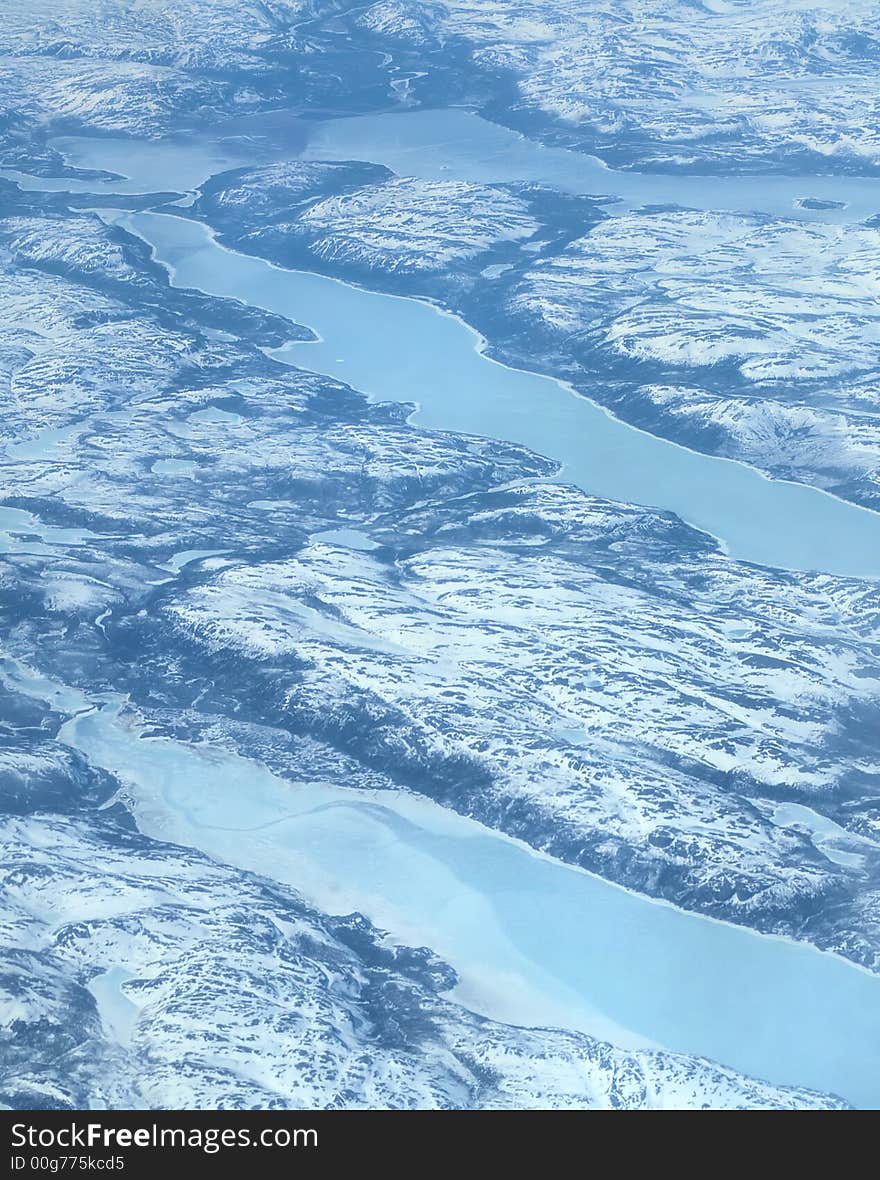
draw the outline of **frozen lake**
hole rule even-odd
[[[762,564],[856,576],[880,577],[880,515],[806,485],[771,479],[745,464],[692,451],[624,423],[556,379],[506,367],[481,352],[481,338],[461,320],[422,301],[377,293],[310,272],[289,271],[221,247],[203,224],[174,216],[150,213],[104,214],[150,243],[156,259],[168,267],[175,285],[233,298],[307,324],[321,337],[317,342],[297,342],[273,354],[305,368],[334,376],[379,399],[418,402],[417,423],[427,427],[509,440],[562,462],[562,478],[597,496],[669,509],[693,525],[721,539],[732,556]]]
[[[765,213],[811,221],[854,222],[875,215],[880,207],[880,179],[843,175],[802,178],[781,175],[711,176],[624,171],[608,167],[598,158],[568,149],[547,147],[460,108],[365,115],[314,122],[300,121],[288,112],[243,117],[229,122],[225,134],[139,143],[135,153],[131,141],[112,137],[59,137],[50,142],[75,167],[120,173],[123,180],[44,179],[6,170],[3,174],[29,188],[86,192],[142,193],[192,190],[217,171],[296,157],[313,160],[358,159],[383,164],[399,174],[431,179],[458,179],[484,183],[540,182],[574,193],[610,198],[609,213],[649,204],[679,204],[691,208]]]
[[[288,779],[255,762],[214,746],[145,735],[121,715],[123,698],[90,697],[8,660],[0,674],[14,689],[75,714],[61,729],[59,738],[122,779],[140,831],[152,837],[201,850],[220,860],[289,884],[328,913],[361,912],[404,944],[429,945],[455,967],[462,979],[454,997],[475,1011],[510,1023],[566,1026],[628,1046],[656,1045],[705,1057],[779,1084],[795,1084],[841,1095],[859,1107],[880,1108],[880,977],[812,946],[699,916],[636,894],[551,858],[418,795],[348,790],[318,781]],[[127,1037],[138,1010],[120,989],[129,977],[121,967],[91,981],[104,1020]]]
[[[349,791],[317,782],[289,782],[256,763],[219,749],[138,735],[109,706],[77,716],[60,734],[96,765],[112,769],[132,790],[138,828],[155,838],[198,848],[221,860],[290,884],[330,913],[362,912],[401,941],[430,946],[457,968],[462,981],[456,997],[476,1011],[517,1024],[552,1024],[586,1031],[624,1045],[653,1044],[714,1059],[754,1076],[841,1094],[859,1106],[880,1106],[880,977],[809,946],[700,917],[627,891],[538,853],[426,799],[403,793]]]

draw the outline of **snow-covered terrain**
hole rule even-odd
[[[0,207],[0,800],[4,837],[0,1100],[10,1106],[827,1108],[843,1099],[754,1079],[691,1053],[610,1043],[561,1018],[557,1029],[477,1014],[436,948],[309,895],[306,880],[196,845],[158,779],[140,797],[121,768],[77,743],[77,715],[113,704],[150,736],[261,766],[287,782],[436,806],[543,854],[694,914],[798,941],[798,949],[875,981],[880,962],[880,594],[876,581],[744,562],[670,512],[589,495],[570,484],[553,451],[409,421],[413,406],[308,370],[308,349],[274,351],[314,337],[310,324],[179,286],[112,209],[163,207],[182,226],[205,221],[228,249],[450,308],[483,333],[492,356],[556,376],[645,431],[876,507],[879,461],[877,225],[775,212],[625,204],[530,183],[410,176],[364,159],[297,160],[310,120],[390,108],[457,104],[626,169],[736,174],[876,172],[876,9],[861,3],[528,0],[122,4],[40,3],[4,9],[0,30]],[[64,162],[59,134],[128,138],[184,153],[193,142],[233,161],[175,206],[157,167],[155,196]],[[64,176],[102,193],[63,192]],[[242,807],[255,783],[242,771]]]
[[[729,364],[740,377],[758,387],[779,383],[832,386],[842,378],[855,378],[873,370],[876,354],[878,279],[875,266],[880,240],[877,229],[830,225],[775,222],[762,218],[673,211],[610,218],[557,256],[525,273],[512,300],[513,309],[533,318],[550,334],[598,336],[598,344],[624,358],[668,368],[710,369]]]
[[[876,259],[880,241],[876,228],[801,223],[698,212],[668,211],[610,218],[557,255],[525,271],[510,294],[509,307],[527,332],[543,332],[566,360],[573,355],[589,370],[618,367],[631,378],[649,377],[620,398],[633,417],[674,436],[700,436],[709,449],[754,462],[780,475],[843,488],[872,504],[876,500],[880,451],[880,426],[875,377],[878,324]]]
[[[207,340],[195,326],[198,302],[174,333],[143,313],[98,335],[90,323],[70,328],[11,374],[10,395],[17,407],[8,473],[13,505],[89,528],[90,561],[72,552],[49,572],[34,555],[14,577],[30,601],[21,634],[43,631],[55,658],[73,659],[82,677],[132,691],[131,672],[112,655],[120,643],[142,650],[136,681],[149,671],[179,705],[187,704],[216,656],[234,657],[225,691],[258,719],[317,736],[363,764],[616,879],[711,913],[808,936],[872,964],[878,948],[859,918],[863,861],[847,872],[797,835],[774,826],[755,798],[814,800],[860,833],[872,814],[863,793],[877,769],[863,730],[876,724],[877,591],[867,584],[749,569],[721,557],[706,539],[664,515],[596,501],[560,486],[494,491],[508,481],[552,474],[553,465],[512,446],[420,431],[400,423],[398,407],[371,406],[339,385],[274,366],[241,339]],[[304,543],[307,533],[341,523],[365,526],[380,550],[373,554]],[[59,241],[67,297],[97,281],[90,235],[79,253]],[[53,638],[53,619],[68,616],[92,633],[88,651]],[[138,573],[190,550],[210,555],[177,575]],[[137,245],[107,252],[107,286],[136,263]],[[148,269],[140,283],[176,308],[181,298]],[[848,896],[856,917],[824,918],[824,903]],[[89,232],[122,242],[120,232],[89,220]],[[158,344],[132,356],[131,336]],[[75,409],[51,392],[69,390]],[[44,448],[38,431],[56,432]]]

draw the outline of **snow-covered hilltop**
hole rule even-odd
[[[318,201],[305,211],[296,227],[309,237],[309,250],[325,261],[357,264],[392,272],[399,268],[439,272],[487,253],[498,241],[521,241],[532,237],[539,227],[521,201],[504,192],[454,181],[425,182],[407,178],[391,180],[384,186]],[[285,226],[277,226],[274,232],[283,235]],[[411,249],[414,240],[419,242],[418,252]],[[454,209],[456,220],[449,218]],[[442,232],[438,225],[442,215]]]

